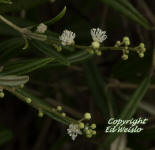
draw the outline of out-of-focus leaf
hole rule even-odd
[[[124,108],[122,112],[118,117],[124,120],[126,119],[130,119],[134,114],[135,113],[137,108],[138,108],[140,102],[144,96],[147,91],[148,88],[150,84],[151,77],[146,77],[142,82],[138,88],[136,90],[132,96],[130,100]],[[122,134],[120,133],[115,133],[111,134],[106,138],[103,146],[105,149],[109,147],[112,142],[120,135]]]
[[[70,65],[70,63],[67,58],[62,55],[58,52],[52,48],[52,44],[51,46],[44,43],[40,41],[33,41],[31,42],[33,46],[43,53],[49,57],[51,57],[55,58],[55,61],[59,62],[61,64],[68,65],[66,66]]]
[[[30,0],[12,0],[12,4],[11,5],[1,4],[0,7],[0,13],[13,12],[22,10],[32,8],[43,3],[47,2],[49,0],[32,0],[34,1]]]
[[[43,67],[50,63],[54,61],[54,58],[40,58],[38,59],[34,59],[22,61],[14,63],[12,63],[9,65],[5,66],[3,72],[0,73],[0,75],[9,75],[13,74],[20,75],[26,74],[33,71]]]
[[[2,145],[6,143],[12,139],[13,137],[13,135],[11,131],[9,130],[1,130],[0,133],[0,145]]]
[[[125,134],[123,134],[118,137],[117,138],[111,145],[110,150],[125,150],[127,143],[127,135]]]
[[[8,4],[12,4],[12,1],[8,0],[0,0],[0,3]]]
[[[29,77],[27,76],[19,76],[13,75],[10,75],[6,76],[0,76],[0,86],[19,86],[28,82],[29,81]]]
[[[19,53],[20,53],[20,52],[19,48],[23,46],[21,45],[24,45],[24,40],[21,38],[12,38],[14,39],[7,40],[3,42],[0,43],[0,60],[1,66],[5,60],[6,63],[6,61]],[[19,49],[19,52],[18,51]]]
[[[132,20],[143,26],[143,27],[147,29],[151,29],[151,26],[145,18],[143,17],[142,16],[138,11],[136,11],[132,5],[128,3],[124,4],[126,3],[124,2],[121,1],[121,2],[118,0],[100,0],[100,1],[105,3],[107,5],[111,7],[122,14],[126,16]]]
[[[88,81],[88,85],[94,97],[94,102],[96,102],[96,103],[104,115],[104,116],[107,120],[109,117],[113,117],[114,114],[113,109],[112,96],[110,92],[108,91],[107,90],[105,86],[105,82],[103,80],[103,76],[102,78],[98,71],[96,66],[95,65],[95,64],[90,61],[87,65],[85,65],[86,76]]]

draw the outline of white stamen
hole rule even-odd
[[[105,40],[107,39],[106,31],[103,31],[99,28],[95,29],[94,27],[92,30],[91,28],[91,34],[93,41],[97,41],[97,42],[101,43]]]
[[[61,44],[65,46],[68,45],[70,45],[74,43],[74,39],[76,35],[76,34],[71,31],[67,30],[64,30],[62,34],[59,38],[61,40]]]
[[[68,129],[67,130],[67,131],[69,135],[69,137],[70,135],[73,141],[74,141],[78,135],[78,134],[81,135],[82,133],[80,130],[79,125],[77,124],[70,124]]]
[[[40,23],[37,27],[36,32],[41,33],[45,33],[47,29],[47,27],[44,23]]]

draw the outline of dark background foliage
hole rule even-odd
[[[69,66],[64,65],[66,60],[59,57],[60,61],[47,63],[43,67],[33,71],[26,72],[26,68],[22,73],[17,70],[19,65],[26,61],[36,58],[47,58],[42,52],[37,50],[33,44],[26,50],[22,50],[24,43],[22,37],[15,31],[0,21],[0,65],[5,67],[1,75],[13,74],[8,72],[10,71],[17,75],[29,75],[30,80],[25,86],[31,92],[50,105],[55,106],[62,105],[65,112],[72,117],[79,119],[84,112],[91,112],[93,121],[97,123],[97,136],[91,139],[79,136],[75,142],[71,141],[66,132],[66,126],[56,121],[45,115],[43,118],[39,118],[37,110],[24,103],[10,93],[5,90],[5,98],[0,99],[0,150],[53,150],[62,149],[66,150],[71,149],[104,149],[103,143],[108,135],[104,132],[110,112],[108,106],[108,102],[112,107],[114,116],[120,114],[130,98],[133,94],[140,83],[149,73],[152,66],[152,58],[154,46],[154,31],[155,19],[154,15],[155,9],[155,1],[133,0],[128,1],[124,0],[57,0],[53,3],[46,0],[13,0],[13,5],[0,4],[0,13],[19,26],[24,27],[37,23],[43,22],[54,17],[66,6],[67,11],[64,17],[58,22],[48,27],[49,30],[59,34],[65,29],[69,29],[75,32],[77,36],[76,43],[83,45],[89,45],[91,41],[90,29],[94,27],[99,27],[107,31],[108,38],[104,43],[104,45],[114,46],[115,42],[122,39],[123,36],[129,36],[131,41],[131,46],[137,45],[141,42],[145,43],[147,51],[143,59],[139,58],[136,53],[130,53],[128,61],[121,60],[122,51],[104,51],[101,57],[91,57],[79,56],[79,60],[75,61]],[[144,126],[145,130],[139,134],[127,134],[127,147],[136,150],[151,150],[155,149],[155,131],[154,124],[155,120],[154,83],[154,78],[152,75],[152,80],[147,93],[140,104],[133,104],[130,112],[134,106],[137,106],[134,118],[143,117],[149,119],[149,123]],[[68,50],[63,50],[62,55],[67,59],[75,53]],[[136,12],[128,8],[128,2],[135,8]],[[142,91],[136,99],[138,99],[146,93]],[[53,35],[50,31],[48,35]]]

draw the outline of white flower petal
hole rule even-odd
[[[93,30],[92,28],[90,32],[93,40],[93,41],[97,41],[97,42],[101,43],[105,40],[107,39],[106,31],[103,31],[99,28],[95,29],[97,28],[93,28]]]
[[[36,32],[41,33],[45,33],[46,29],[47,31],[47,27],[44,23],[40,23],[37,27]]]
[[[65,45],[70,45],[74,43],[74,41],[76,34],[71,31],[68,30],[64,30],[62,34],[59,38],[61,42],[62,45],[67,46]]]
[[[69,135],[72,139],[73,140],[75,140],[79,133],[80,136],[82,133],[80,130],[79,126],[77,125],[79,124],[70,124],[68,129],[67,130],[67,131]]]

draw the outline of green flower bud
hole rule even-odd
[[[96,51],[96,55],[99,56],[103,55],[102,54],[102,52],[100,51]]]
[[[144,53],[139,53],[139,57],[142,58],[144,57]]]
[[[97,128],[96,127],[96,124],[91,124],[90,128],[91,127],[93,129]]]
[[[146,48],[141,48],[142,53],[143,52],[146,52]]]
[[[60,111],[62,110],[62,107],[61,106],[57,106],[57,110]]]
[[[20,88],[23,88],[24,86],[24,84],[22,84],[21,83]]]
[[[129,46],[130,45],[130,41],[126,41],[123,43],[127,46]]]
[[[96,135],[96,131],[94,129],[92,132],[92,135]]]
[[[145,48],[145,47],[144,43],[140,43],[139,46],[141,49]]]
[[[91,114],[89,113],[85,113],[84,115],[84,119],[89,120],[91,119]]]
[[[125,36],[124,38],[123,36],[123,42],[128,41],[130,41],[129,37]]]
[[[64,117],[66,117],[66,113],[63,112],[61,115]]]
[[[43,117],[44,115],[44,113],[40,110],[39,109],[38,115],[39,117]]]
[[[86,135],[90,135],[91,134],[91,130],[89,129],[88,129],[85,131]]]
[[[0,92],[0,98],[4,98],[5,95],[4,92]]]
[[[79,128],[82,129],[85,127],[84,123],[82,122],[79,123]]]
[[[92,136],[92,134],[87,134],[86,136],[87,138],[91,138]]]
[[[93,41],[91,45],[94,49],[99,49],[100,47],[100,43],[97,41]]]
[[[89,50],[89,53],[93,55],[94,54],[94,50]]]
[[[121,42],[120,41],[116,41],[115,47],[117,47],[121,46]]]
[[[26,98],[26,103],[28,103],[28,104],[32,102],[31,98]]]
[[[127,60],[128,59],[128,55],[124,54],[123,53],[122,58],[123,60]]]

